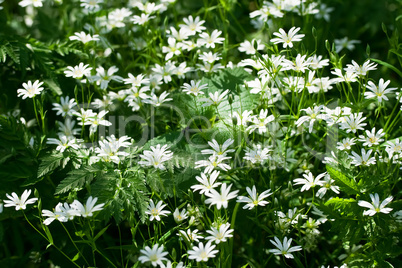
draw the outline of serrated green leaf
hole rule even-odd
[[[62,96],[62,91],[59,85],[53,80],[49,79],[44,79],[46,80],[43,80],[46,84],[55,94],[60,96],[61,94]]]
[[[16,64],[20,64],[19,58],[18,57],[14,51],[12,46],[9,44],[7,45],[5,45],[4,48],[6,53]]]
[[[5,63],[7,58],[7,54],[4,46],[1,46],[0,49],[0,62]]]
[[[339,170],[327,164],[326,168],[332,179],[334,179],[337,185],[340,187],[341,191],[343,191],[349,194],[356,194],[360,193],[359,187],[352,177],[350,178],[344,174]]]
[[[65,157],[64,156],[62,153],[58,153],[42,158],[42,159],[41,163],[38,169],[37,176],[39,178],[45,175],[54,170],[61,165],[62,162]]]
[[[67,177],[63,180],[60,183],[56,188],[55,194],[60,194],[65,193],[72,189],[79,188],[77,189],[82,188],[87,182],[88,184],[93,180],[95,171],[93,168],[89,167],[85,167],[77,170],[73,170],[69,172]]]

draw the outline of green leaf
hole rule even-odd
[[[352,177],[350,178],[342,173],[341,171],[327,164],[326,168],[332,179],[334,179],[337,185],[340,187],[341,191],[343,191],[349,194],[356,194],[360,193],[359,187]]]
[[[15,161],[11,162],[9,161],[0,166],[0,180],[3,182],[8,181],[12,181],[24,178],[28,178],[32,176],[33,175],[32,168],[32,167],[26,165],[26,164],[22,163],[19,161]]]
[[[52,245],[53,245],[54,241],[53,243],[53,238],[49,229],[47,225],[42,224],[42,227],[45,232],[46,235],[50,244],[47,246]]]
[[[74,262],[79,259],[80,255],[79,251],[72,259],[73,263]]]
[[[371,59],[371,60],[380,64],[392,70],[397,73],[401,78],[402,76],[402,72],[400,71],[394,66],[386,62],[376,59]]]
[[[55,153],[43,158],[41,163],[38,169],[37,176],[39,178],[53,171],[58,167],[61,165],[63,159],[65,159],[65,156],[61,153]]]
[[[90,166],[88,167],[84,167],[80,169],[76,170],[73,170],[69,172],[67,177],[63,180],[60,183],[56,188],[55,195],[65,193],[72,189],[78,188],[79,189],[83,187],[86,183],[88,184],[93,180],[94,176],[94,172],[98,171],[98,170]]]
[[[17,64],[21,64],[20,63],[19,59],[14,51],[12,46],[9,44],[8,44],[4,46],[5,51],[8,56]]]
[[[156,137],[148,141],[143,147],[144,150],[149,150],[151,146],[155,146],[158,144],[165,145],[165,144],[169,146],[169,148],[175,147],[176,146],[185,139],[183,131],[176,131],[168,133]]]
[[[93,240],[94,242],[103,235],[104,231],[105,233],[108,228],[109,228],[110,224],[108,225],[104,228],[95,236]]]
[[[43,80],[48,87],[57,95],[62,95],[62,91],[60,87],[56,82],[56,81],[50,79],[47,79]]]
[[[0,62],[5,63],[7,58],[7,54],[4,46],[1,46],[0,49]]]

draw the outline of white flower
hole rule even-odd
[[[60,104],[58,103],[54,103],[51,105],[55,106],[51,109],[58,112],[56,112],[56,115],[60,115],[64,117],[64,116],[68,115],[72,115],[73,111],[74,111],[73,108],[78,105],[77,104],[75,100],[76,99],[69,99],[69,96],[64,97],[66,98],[62,97],[60,99]]]
[[[181,41],[186,40],[188,37],[192,35],[191,31],[190,31],[186,28],[181,27],[178,32],[174,27],[170,27],[170,30],[166,30],[167,36],[167,37],[172,38],[173,38],[178,41]],[[181,42],[181,46],[182,45],[184,44]]]
[[[26,209],[26,205],[35,203],[38,199],[39,198],[32,198],[28,199],[30,194],[31,194],[31,190],[24,190],[23,194],[22,194],[20,199],[18,196],[14,191],[11,195],[7,194],[6,195],[9,200],[4,200],[4,207],[10,207],[15,206],[15,210],[24,210]]]
[[[372,149],[371,149],[366,152],[364,148],[361,149],[362,156],[359,155],[353,151],[351,152],[353,156],[349,156],[352,160],[351,164],[354,164],[355,166],[364,165],[362,166],[367,166],[372,165],[376,163],[376,161],[375,157],[371,157],[370,159],[370,155],[372,151]]]
[[[188,214],[186,210],[183,208],[181,212],[180,212],[178,208],[176,208],[173,214],[175,222],[178,224],[184,220],[188,218]]]
[[[333,82],[337,83],[344,82],[350,83],[351,82],[356,82],[357,80],[358,75],[355,72],[351,71],[347,71],[345,72],[347,73],[343,74],[341,69],[339,69],[335,68],[331,73],[339,77],[333,79]]]
[[[267,131],[267,127],[266,125],[271,122],[274,121],[275,117],[272,115],[268,116],[268,109],[261,109],[258,117],[254,115],[255,116],[250,117],[250,121],[253,123],[247,128],[247,132],[248,130],[250,134],[251,133],[257,129],[259,134],[266,133]]]
[[[129,155],[130,154],[119,149],[123,147],[126,148],[131,145],[131,143],[126,141],[131,139],[127,136],[124,136],[118,139],[116,139],[114,135],[112,135],[105,140],[103,140],[99,141],[99,148],[95,148],[95,153],[97,153],[97,157],[98,157],[104,161],[107,162],[111,161],[117,164],[119,164],[120,160],[125,157]]]
[[[54,212],[47,210],[42,210],[42,215],[43,217],[47,217],[43,222],[43,224],[48,225],[49,225],[55,220],[57,220],[61,222],[67,222],[68,220],[68,219],[65,214],[65,213],[60,210],[57,209],[57,207],[56,205],[56,209]]]
[[[388,154],[390,159],[393,158],[397,159],[399,158],[401,153],[402,153],[402,140],[400,141],[398,137],[394,142],[388,141],[388,142],[385,149]]]
[[[199,38],[197,41],[198,46],[204,46],[207,48],[215,48],[215,44],[221,44],[225,39],[226,38],[218,37],[221,35],[222,31],[219,31],[215,29],[209,36],[209,34],[204,32],[199,34]]]
[[[31,5],[34,7],[42,7],[43,5],[43,0],[23,0],[19,2],[19,5],[22,7],[32,6]]]
[[[235,117],[237,122],[235,123],[239,126],[241,126],[246,127],[248,122],[251,121],[253,111],[252,113],[252,111],[244,110],[241,115],[236,111],[234,112],[233,113],[232,117]]]
[[[98,41],[99,39],[99,35],[96,34],[92,36],[90,34],[86,34],[83,30],[82,32],[75,32],[74,35],[69,37],[70,40],[76,40],[80,41],[85,44],[91,41]]]
[[[314,55],[307,59],[307,61],[310,63],[309,67],[314,70],[323,68],[324,66],[328,66],[329,64],[329,59],[322,59],[322,56],[320,55]]]
[[[253,148],[246,148],[246,152],[244,157],[242,158],[249,161],[254,164],[257,163],[262,163],[270,158],[269,152],[273,151],[266,147],[264,148],[262,148],[261,144],[256,144],[258,145],[254,145]]]
[[[194,259],[198,262],[204,261],[204,262],[208,261],[209,258],[214,258],[215,256],[219,251],[213,249],[217,246],[213,245],[211,245],[212,242],[210,241],[209,240],[205,246],[204,245],[201,241],[198,246],[193,246],[192,250],[189,250],[188,253],[189,254],[188,258],[190,259]]]
[[[382,102],[382,100],[389,100],[386,94],[388,94],[393,93],[391,92],[395,90],[398,88],[387,88],[390,82],[390,80],[384,82],[383,78],[381,78],[377,87],[372,81],[368,81],[368,85],[366,87],[369,91],[365,91],[364,95],[366,99],[375,98],[380,102]]]
[[[137,162],[141,165],[146,166],[153,166],[158,169],[165,170],[165,165],[164,167],[163,163],[173,158],[173,152],[171,152],[166,144],[162,146],[162,148],[160,144],[156,145],[156,147],[150,146],[151,151],[147,150],[144,151],[142,156],[141,154],[140,156],[143,160]]]
[[[17,89],[18,97],[22,96],[22,99],[31,98],[35,97],[35,96],[40,94],[43,90],[45,88],[41,87],[40,87],[43,83],[44,82],[39,82],[39,80],[37,80],[32,84],[31,80],[26,83],[24,83],[21,85],[25,88],[23,89]]]
[[[208,204],[212,205],[216,205],[219,210],[221,207],[226,208],[228,207],[228,201],[231,199],[236,198],[238,191],[238,190],[231,192],[230,191],[232,184],[227,187],[227,186],[226,182],[221,185],[221,189],[220,193],[215,190],[216,189],[211,189],[210,192],[204,194],[209,197],[209,198],[205,200],[205,203]]]
[[[161,93],[159,97],[157,95],[153,94],[148,98],[150,99],[144,99],[143,102],[146,103],[153,105],[157,107],[161,105],[163,103],[168,101],[172,101],[174,99],[170,98],[167,98],[167,96],[171,93],[168,93],[165,91]]]
[[[363,117],[363,113],[361,111],[359,114],[355,113],[348,116],[344,117],[345,122],[341,122],[340,128],[342,129],[346,129],[347,134],[348,133],[351,132],[356,133],[357,130],[363,130],[363,127],[367,125],[367,123],[363,123],[363,122],[366,118],[367,117]]]
[[[96,75],[90,77],[91,82],[92,81],[96,81],[96,84],[101,86],[99,87],[104,90],[107,89],[108,85],[111,80],[119,82],[123,82],[123,78],[117,75],[113,75],[119,70],[116,66],[111,66],[107,71],[101,66],[100,66],[95,70],[97,71]]]
[[[217,244],[219,244],[221,242],[226,242],[228,238],[233,237],[233,229],[229,229],[230,227],[230,223],[220,224],[219,228],[214,228],[216,227],[211,226],[211,230],[209,230],[205,231],[211,235],[211,236],[206,237],[207,240],[215,242]]]
[[[200,33],[207,28],[203,26],[202,26],[205,22],[204,20],[200,20],[200,17],[197,16],[195,19],[190,15],[188,18],[184,18],[183,20],[185,24],[180,24],[179,27],[187,29],[192,35],[194,35],[198,32]]]
[[[91,73],[92,67],[87,67],[90,65],[88,64],[84,65],[84,63],[80,63],[79,65],[72,67],[73,66],[68,66],[67,69],[69,69],[64,71],[66,77],[70,77],[80,79],[84,77],[85,76],[89,77]]]
[[[85,9],[90,11],[95,12],[99,10],[100,10],[100,5],[98,5],[103,3],[103,0],[80,0],[81,2],[81,4],[80,5],[85,8]]]
[[[49,144],[55,144],[57,145],[56,150],[60,152],[64,152],[67,148],[72,148],[76,150],[80,149],[79,142],[83,141],[82,140],[78,140],[72,136],[67,136],[63,134],[61,134],[60,136],[59,134],[59,139],[53,138],[48,138],[46,143]]]
[[[140,251],[142,255],[137,259],[142,262],[140,263],[150,262],[155,268],[157,265],[162,266],[163,266],[162,260],[168,260],[165,256],[169,253],[164,251],[164,246],[159,247],[159,246],[160,245],[156,244],[152,247],[152,249],[148,246],[145,247],[145,249],[141,249]]]
[[[315,106],[312,108],[308,107],[307,109],[300,109],[308,114],[305,116],[303,116],[298,119],[296,123],[297,127],[301,126],[303,123],[308,122],[309,122],[309,133],[311,133],[313,129],[314,122],[318,119],[325,119],[327,115],[321,114],[323,105],[318,105],[320,106]]]
[[[192,243],[193,241],[198,242],[199,242],[199,239],[203,239],[203,236],[199,235],[198,232],[200,230],[196,229],[192,231],[190,230],[192,229],[187,229],[187,231],[181,230],[178,231],[180,232],[176,235],[180,236],[180,239],[184,239],[189,242]]]
[[[337,142],[337,147],[335,147],[339,150],[350,150],[352,145],[356,145],[355,144],[356,139],[354,138],[344,138],[341,142]]]
[[[181,88],[183,89],[183,92],[185,92],[188,94],[192,94],[195,96],[197,96],[199,94],[204,94],[204,92],[200,91],[208,87],[208,84],[206,84],[200,85],[201,81],[198,81],[196,84],[194,80],[192,80],[191,79],[190,84],[186,83],[185,82]]]
[[[380,141],[381,142],[385,140],[381,138],[385,135],[383,129],[380,129],[376,134],[375,130],[375,126],[370,133],[370,131],[368,130],[364,131],[366,132],[366,137],[362,136],[364,135],[359,135],[359,141],[363,142],[363,146],[366,146],[371,147],[375,145],[379,145]]]
[[[244,209],[248,209],[250,210],[257,206],[264,206],[270,202],[263,200],[263,199],[268,197],[268,196],[272,195],[271,190],[269,189],[265,191],[260,194],[257,193],[255,185],[254,184],[251,190],[249,187],[246,187],[246,190],[250,197],[240,196],[237,197],[237,202],[241,202],[248,203],[242,208]]]
[[[228,153],[234,152],[236,150],[230,149],[227,148],[234,143],[234,140],[232,139],[228,139],[224,142],[222,146],[218,144],[218,142],[214,139],[212,139],[212,142],[208,142],[208,144],[212,147],[212,151],[211,149],[205,149],[201,151],[201,155],[202,154],[221,155],[224,156]]]
[[[172,81],[172,77],[171,76],[176,73],[177,68],[174,63],[173,63],[169,61],[167,62],[166,62],[165,66],[161,66],[158,64],[154,65],[156,66],[152,68],[152,70],[154,73],[156,75],[162,78],[165,83]]]
[[[271,243],[277,247],[277,249],[272,249],[268,251],[277,255],[283,255],[287,258],[294,258],[292,254],[291,253],[293,252],[302,250],[301,246],[298,246],[290,247],[292,240],[292,238],[291,237],[288,241],[287,237],[284,237],[283,243],[276,237],[274,237],[275,241],[271,240],[270,239]]]
[[[240,43],[240,45],[238,49],[240,52],[244,52],[248,55],[253,55],[256,53],[256,49],[254,47],[254,42],[256,42],[257,46],[257,50],[262,50],[266,47],[262,44],[261,45],[261,40],[257,40],[253,39],[251,42],[247,40],[243,41],[245,42]]]
[[[206,102],[202,104],[202,107],[207,107],[213,105],[218,106],[227,95],[229,93],[229,89],[228,89],[221,93],[220,95],[218,91],[217,91],[213,93],[209,93],[209,98],[203,98],[198,101],[204,102]]]
[[[57,121],[58,125],[58,131],[59,129],[58,135],[64,135],[71,138],[74,138],[74,135],[79,135],[79,134],[81,130],[80,128],[74,128],[75,124],[76,124],[75,120],[70,119],[72,118],[67,117],[64,122]]]
[[[276,36],[279,38],[275,38],[271,39],[271,42],[275,43],[273,44],[283,43],[283,48],[285,48],[289,46],[291,48],[293,47],[293,43],[291,42],[297,42],[302,40],[302,38],[306,35],[302,34],[297,34],[297,33],[300,29],[300,27],[296,28],[297,27],[292,27],[287,34],[282,28],[278,30],[280,31],[278,32],[280,33],[276,32],[272,34]]]
[[[322,198],[326,193],[328,189],[330,189],[337,194],[339,194],[340,193],[339,188],[338,186],[334,185],[334,181],[335,182],[330,176],[328,173],[323,173],[325,174],[324,178],[324,182],[322,183],[322,187],[317,191],[316,196],[320,198]]]
[[[169,260],[166,264],[166,265],[162,263],[163,264],[159,267],[164,268],[173,268],[173,265],[171,261]],[[180,262],[174,267],[177,268],[185,268],[184,264],[182,263],[184,262]]]
[[[362,65],[357,64],[354,60],[352,60],[352,64],[347,64],[345,70],[346,71],[350,71],[355,73],[360,76],[366,76],[367,72],[371,70],[376,70],[377,68],[376,69],[377,64],[373,63],[369,63],[371,62],[368,60]]]
[[[90,125],[90,135],[92,135],[96,132],[99,125],[108,126],[112,125],[112,123],[102,118],[109,112],[105,110],[104,110],[95,115],[94,116],[88,117],[88,121],[84,124],[86,125]]]
[[[301,189],[301,192],[309,190],[311,187],[313,188],[317,185],[321,186],[325,183],[319,179],[325,176],[325,173],[319,174],[315,179],[311,172],[307,173],[309,174],[303,174],[304,179],[302,178],[298,178],[292,181],[296,182],[295,183],[295,185],[299,185],[299,184],[303,185]]]
[[[144,85],[150,82],[148,78],[145,78],[145,75],[141,74],[135,76],[130,73],[128,73],[128,77],[130,78],[123,79],[124,83],[127,84],[131,84],[133,88],[134,87],[139,87],[142,85]]]
[[[216,182],[216,180],[218,177],[220,172],[215,170],[209,175],[209,179],[205,173],[201,173],[201,177],[197,176],[196,177],[197,181],[201,183],[202,184],[199,184],[191,186],[191,190],[192,188],[194,192],[200,190],[200,194],[208,193],[210,190],[222,184],[220,182]]]
[[[92,118],[96,116],[97,114],[92,111],[91,109],[85,110],[82,108],[81,107],[80,112],[74,112],[73,115],[78,117],[78,124],[81,125],[86,125],[91,124],[90,118]]]
[[[378,193],[373,194],[369,194],[372,201],[372,203],[370,203],[366,201],[361,201],[363,200],[358,201],[358,205],[362,207],[369,208],[369,210],[364,211],[363,214],[364,215],[372,216],[379,212],[386,214],[390,213],[393,209],[391,208],[385,208],[385,206],[393,200],[393,196],[390,196],[380,203],[379,197]]]
[[[335,39],[334,41],[336,53],[338,53],[342,51],[345,48],[351,51],[355,48],[355,44],[357,44],[361,42],[358,40],[349,40],[348,37],[345,37],[341,39]]]
[[[163,46],[162,49],[162,53],[167,53],[165,57],[166,62],[167,61],[173,57],[175,55],[177,56],[181,54],[182,43],[178,42],[175,41],[177,40],[173,37],[169,37],[168,40],[168,46]]]
[[[205,167],[204,173],[211,173],[214,169],[218,167],[225,171],[231,169],[231,166],[222,162],[225,160],[231,159],[231,157],[227,157],[223,155],[219,155],[213,154],[215,155],[211,155],[208,160],[202,160],[195,162],[195,168]]]
[[[171,212],[167,210],[163,210],[163,208],[167,205],[160,201],[156,204],[156,207],[152,199],[151,199],[149,204],[148,207],[147,211],[144,212],[149,215],[150,215],[150,221],[153,221],[155,218],[158,222],[159,221],[161,220],[160,216],[166,216],[171,213]]]
[[[93,216],[93,212],[99,211],[103,209],[104,203],[99,204],[95,205],[98,199],[97,197],[93,198],[91,195],[87,200],[85,205],[84,205],[80,202],[78,200],[74,200],[72,204],[71,203],[71,207],[78,211],[80,216],[85,217],[89,217]]]
[[[47,210],[42,210],[42,216],[44,217],[48,217],[48,218],[44,220],[43,224],[48,225],[51,223],[55,220],[57,220],[61,222],[66,222],[70,219],[73,219],[75,215],[76,216],[80,216],[80,212],[75,209],[74,207],[70,207],[67,203],[59,203],[55,206],[54,212]]]
[[[211,64],[215,62],[216,61],[220,60],[221,58],[218,53],[206,52],[203,53],[203,54],[199,56],[200,57],[198,58],[204,62],[211,63]]]
[[[282,64],[283,65],[283,69],[281,70],[293,70],[297,72],[301,72],[304,73],[308,68],[310,64],[311,63],[307,60],[306,59],[307,55],[304,55],[298,54],[294,60],[294,61],[287,60],[285,59]],[[298,78],[297,81],[302,81],[302,79]]]
[[[304,214],[297,213],[297,208],[292,208],[294,209],[289,209],[287,214],[284,213],[280,211],[275,212],[275,213],[278,217],[280,221],[281,220],[289,224],[296,225],[294,224],[298,224],[299,220],[307,218],[307,215],[302,215]]]
[[[150,16],[150,14],[141,13],[143,14],[139,15],[141,16],[135,15],[130,19],[133,23],[134,24],[143,25],[149,21],[151,19],[156,17],[154,16]]]

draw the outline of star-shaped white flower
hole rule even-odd
[[[4,207],[10,207],[15,206],[15,209],[18,210],[25,210],[27,204],[31,204],[35,203],[38,199],[39,198],[32,198],[28,199],[29,195],[31,194],[31,190],[25,190],[21,196],[21,198],[19,198],[17,194],[14,191],[11,195],[7,194],[6,195],[9,200],[4,200]]]
[[[372,201],[372,203],[370,203],[366,201],[360,200],[357,204],[362,207],[369,208],[369,210],[364,211],[363,214],[364,215],[372,216],[380,212],[386,214],[390,213],[393,209],[391,208],[385,208],[386,205],[390,203],[393,199],[393,198],[394,197],[390,196],[380,203],[380,201],[378,193],[373,194],[369,194]]]

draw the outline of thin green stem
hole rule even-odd
[[[63,223],[61,221],[60,223],[66,232],[70,240],[73,244],[76,249],[83,258],[87,265],[90,266],[90,265],[82,252],[81,252],[72,238],[70,234]]]
[[[76,263],[69,257],[60,249],[44,235],[29,221],[26,215],[23,210],[23,214],[26,220],[33,229],[37,232],[49,243],[54,247],[64,256],[72,263],[77,267],[81,267]]]

